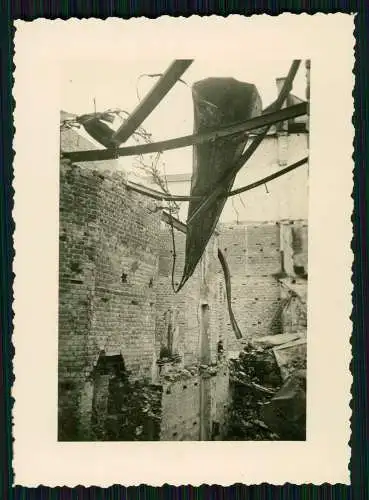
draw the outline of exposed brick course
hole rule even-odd
[[[281,287],[280,279],[287,267],[290,276],[302,269],[307,272],[307,221],[233,224],[220,225],[220,235],[213,235],[192,277],[177,295],[172,288],[173,241],[170,228],[161,222],[161,211],[153,201],[128,189],[125,174],[116,172],[113,163],[105,165],[101,163],[79,166],[61,166],[60,175],[59,332],[59,439],[87,439],[93,436],[91,421],[94,409],[100,408],[102,426],[107,412],[109,377],[105,373],[97,380],[93,375],[100,355],[115,356],[121,354],[131,382],[139,381],[148,386],[154,381],[160,388],[161,413],[160,440],[185,440],[216,439],[226,433],[229,398],[229,377],[224,358],[229,350],[238,350],[240,346],[232,330],[227,309],[224,278],[217,255],[218,245],[224,252],[231,272],[232,304],[236,319],[245,337],[261,336],[306,328],[306,311],[298,298],[291,299],[288,309],[284,309],[288,293]],[[175,230],[175,257],[174,283],[177,287],[184,269],[185,249],[185,235]],[[92,148],[72,130],[62,134],[63,149]],[[199,365],[212,365],[212,374],[199,370]],[[177,356],[175,361],[159,363],[166,356]],[[171,378],[170,371],[188,373],[183,376]],[[222,341],[223,362],[219,353],[219,341]],[[114,422],[119,420],[114,415],[109,417]]]
[[[220,228],[219,244],[226,256],[231,275],[232,295],[232,306],[241,331],[245,337],[263,336],[282,332],[284,320],[282,316],[283,302],[284,297],[279,280],[284,271],[293,277],[296,269],[303,268],[307,273],[307,254],[308,250],[307,239],[307,221],[287,221],[261,223],[222,224]],[[229,350],[236,351],[240,349],[240,342],[236,341],[232,334],[229,319],[227,319],[228,336],[230,340]]]
[[[179,294],[173,292],[171,282],[171,269],[173,257],[172,238],[169,228],[160,222],[161,212],[151,200],[127,189],[124,174],[76,166],[61,165],[60,174],[59,362],[59,439],[94,439],[95,434],[91,427],[92,415],[99,414],[94,426],[102,431],[106,417],[110,375],[105,374],[96,379],[93,374],[100,355],[115,356],[121,354],[132,381],[137,380],[148,384],[152,381],[162,384],[166,381],[157,364],[161,354],[161,347],[167,340],[168,321],[174,326],[172,346],[181,359],[178,368],[202,364],[218,363],[218,341],[223,340],[223,349],[227,348],[226,305],[223,277],[217,255],[217,236],[212,238],[203,257],[194,274]],[[191,395],[191,389],[173,401],[163,390],[162,415],[163,437],[174,433],[171,422],[177,414],[171,415],[170,405],[176,405],[185,422],[183,439],[198,439],[205,434],[197,434],[193,428],[193,416],[202,411],[202,427],[206,423],[206,436],[210,440],[212,419],[220,420],[219,425],[223,426],[225,416],[213,407],[221,404],[214,382],[219,376],[206,383],[198,373],[199,390]],[[175,277],[177,284],[183,271],[185,236],[175,231],[177,255]],[[227,387],[227,383],[220,379],[221,387]],[[199,389],[207,387],[205,396]],[[114,422],[115,416],[109,416],[110,422]]]
[[[66,415],[71,407],[78,416],[79,400],[85,386],[85,380],[91,373],[101,351],[112,354],[121,353],[132,377],[150,379],[154,354],[153,349],[155,325],[155,293],[160,215],[151,201],[126,189],[123,174],[103,173],[75,166],[71,167],[63,165],[60,172],[60,235],[59,306],[59,385],[61,408],[66,405]],[[68,398],[65,389],[66,383],[68,387]]]

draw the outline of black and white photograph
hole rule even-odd
[[[244,60],[203,62],[195,59],[136,61],[113,66],[103,61],[64,63],[61,78],[60,147],[58,380],[58,439],[62,441],[123,441],[306,440],[306,370],[307,348],[309,117],[310,60]]]
[[[266,484],[348,484],[350,455],[352,292],[353,127],[354,43],[352,15],[283,15],[171,18],[37,20],[16,22],[14,68],[14,302],[13,465],[15,484],[30,487],[138,485]]]

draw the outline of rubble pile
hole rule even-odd
[[[263,419],[265,423],[277,431],[281,440],[298,441],[306,439],[306,370],[301,370],[297,369],[288,378],[282,387],[269,403],[263,407]]]
[[[237,359],[230,361],[230,376],[232,392],[232,403],[230,409],[228,440],[305,440],[306,400],[306,352],[303,339],[291,342],[290,336],[282,335],[275,335],[274,339],[279,341],[275,342],[266,337],[266,342],[249,342],[244,348]],[[276,351],[283,348],[290,351],[296,361],[287,365],[281,355],[277,356]],[[282,338],[287,342],[277,347]],[[295,345],[299,348],[297,352]]]
[[[179,366],[177,363],[168,363],[160,365],[160,375],[161,379],[167,381],[171,382],[175,382],[181,380],[185,380],[195,376],[211,377],[217,375],[219,369],[224,368],[224,361],[222,362],[196,365],[192,365],[184,367]]]
[[[271,350],[267,350],[249,343],[244,348],[237,359],[230,361],[230,376],[232,391],[232,404],[230,408],[229,419],[229,440],[275,440],[280,439],[278,435],[271,431],[262,419],[262,410],[265,404],[269,402],[277,392],[282,384],[282,380],[278,366]]]
[[[161,416],[161,394],[162,388],[153,384],[147,385],[141,382],[135,381],[130,383],[128,380],[121,379],[119,380],[112,380],[110,387],[110,396],[108,404],[108,415],[103,429],[95,429],[99,434],[103,433],[104,440],[113,441],[151,441],[159,439]]]

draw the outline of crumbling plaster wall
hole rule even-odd
[[[198,441],[200,438],[201,416],[200,411],[200,398],[201,376],[195,375],[190,378],[174,381],[165,381],[163,385],[162,414],[162,419],[160,440],[164,441],[174,441],[189,440]]]
[[[187,374],[181,374],[174,380],[164,380],[163,385],[161,432],[160,439],[164,441],[179,441],[190,440],[194,441],[205,440],[216,440],[226,435],[228,420],[228,411],[230,402],[229,375],[227,364],[223,362],[209,370],[198,368]]]
[[[299,274],[307,274],[308,268],[308,228],[307,221],[281,221],[280,226],[281,251],[283,252],[284,268],[286,274],[292,277]]]
[[[281,295],[284,305],[282,313],[282,328],[284,333],[301,333],[306,332],[307,326],[307,305],[308,285],[307,281],[308,271],[308,226],[306,221],[287,221],[280,224],[281,232],[281,250],[283,254],[284,271],[287,276],[280,280],[281,286]]]
[[[191,278],[179,293],[174,293],[172,286],[173,245],[171,231],[168,226],[162,225],[160,235],[159,273],[157,291],[156,338],[156,351],[159,359],[161,346],[167,335],[168,321],[168,315],[171,314],[176,335],[175,349],[181,357],[183,367],[207,361],[201,358],[201,340],[200,336],[202,325],[202,308],[208,306],[209,336],[209,362],[217,362],[217,344],[220,339],[226,348],[227,339],[225,324],[227,311],[224,280],[217,254],[218,250],[218,241],[217,236],[213,236],[209,242],[204,255]],[[183,272],[185,257],[185,234],[174,231],[176,259],[174,273],[174,283],[177,287]]]
[[[305,165],[282,176],[265,185],[244,193],[228,200],[221,218],[221,222],[228,223],[240,221],[256,221],[261,222],[288,219],[292,220],[307,219],[308,215],[308,167]],[[234,188],[239,188],[261,179],[284,168],[288,165],[300,160],[308,155],[307,133],[291,133],[287,135],[279,134],[269,135],[261,144],[252,156],[245,167],[241,169],[236,178]]]
[[[229,374],[224,360],[228,342],[228,332],[226,326],[227,310],[224,279],[218,256],[218,236],[214,235],[209,242],[204,255],[197,267],[194,274],[179,293],[175,294],[172,287],[173,240],[170,228],[163,226],[160,235],[159,277],[157,291],[156,351],[159,360],[162,346],[167,337],[168,317],[170,310],[178,340],[174,342],[174,354],[179,354],[180,360],[173,365],[164,363],[158,372],[158,377],[163,383],[162,429],[161,440],[211,440],[225,433],[229,400]],[[185,255],[185,234],[174,232],[176,263],[174,271],[174,282],[177,287],[183,271]],[[223,343],[219,353],[219,341]]]
[[[278,178],[267,184],[228,199],[221,215],[220,222],[230,224],[244,221],[259,222],[288,219],[293,220],[308,219],[308,167],[304,165]],[[284,134],[273,133],[266,137],[244,167],[237,174],[234,185],[234,189],[243,187],[274,173],[283,168],[308,156],[308,136],[307,132]],[[173,176],[168,175],[168,185],[171,193],[181,195],[188,195],[190,191],[191,179],[190,171],[181,175]],[[188,208],[188,203],[184,201],[181,205],[180,216],[181,220],[186,221]]]

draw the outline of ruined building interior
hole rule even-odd
[[[299,169],[277,180],[270,196],[264,186],[244,194],[245,208],[236,218],[228,201],[191,276],[178,291],[186,261],[186,228],[180,219],[186,219],[189,204],[180,205],[185,214],[173,224],[162,216],[166,208],[161,201],[131,189],[127,173],[116,168],[116,160],[69,162],[62,158],[60,165],[59,320],[59,404],[58,437],[60,441],[117,440],[121,441],[252,440],[305,439],[305,392],[308,260],[307,170]],[[306,155],[308,151],[308,124],[306,116],[270,130],[252,161],[263,161],[267,174]],[[97,149],[93,141],[75,127],[61,127],[61,153]],[[166,179],[170,190],[182,194],[188,191],[190,176],[184,175]],[[231,295],[219,257],[219,249],[226,260],[230,275]],[[236,337],[230,313],[234,313],[242,338]],[[62,112],[61,123],[74,119],[73,115]],[[241,173],[234,186],[243,182]],[[145,185],[153,187],[149,175]]]

